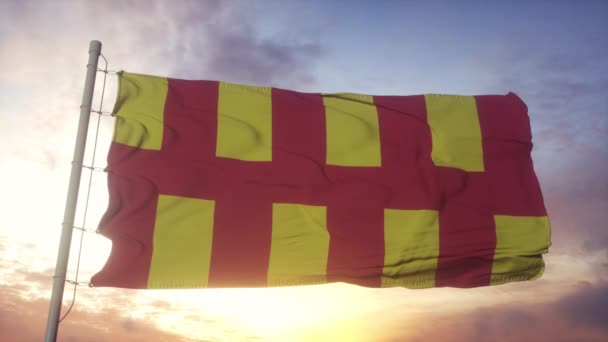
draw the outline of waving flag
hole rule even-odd
[[[527,107],[517,95],[458,96],[454,95],[379,96],[346,93],[332,94],[307,93],[213,81],[180,80],[121,72],[116,109],[116,128],[108,158],[109,207],[98,229],[113,242],[112,252],[104,268],[92,278],[92,285],[134,288],[258,287],[343,282],[371,287],[474,287],[540,278],[544,268],[542,256],[551,244],[549,222],[530,154],[532,147]]]

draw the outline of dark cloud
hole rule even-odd
[[[493,72],[494,86],[497,91],[515,91],[526,101],[533,117],[543,118],[542,124],[556,129],[557,133],[568,133],[573,127],[563,125],[561,131],[557,130],[563,120],[573,123],[584,120],[599,120],[608,112],[608,101],[604,95],[608,89],[608,49],[605,44],[596,44],[592,36],[581,36],[576,39],[578,46],[577,51],[563,47],[572,42],[565,37],[554,37],[553,43],[543,48],[538,48],[544,36],[529,37],[523,38],[515,34],[504,40],[502,49],[490,58],[485,56],[479,60],[480,64]]]
[[[605,250],[608,257],[608,232],[603,232],[594,237],[590,239],[585,239],[583,244],[583,248],[586,250],[590,251]],[[606,270],[603,271],[606,272]]]
[[[310,37],[306,37],[301,41],[278,36],[262,38],[249,18],[233,8],[215,8],[215,15],[207,21],[193,14],[181,19],[186,23],[183,30],[176,35],[175,51],[173,52],[171,74],[177,77],[211,79],[260,85],[268,85],[297,88],[314,84],[313,67],[323,55],[323,50],[319,42],[310,42]]]
[[[479,309],[468,313],[464,312],[459,312],[449,315],[444,314],[424,315],[418,318],[419,324],[415,333],[403,332],[401,337],[395,336],[385,341],[542,341],[604,341],[608,339],[608,327],[605,323],[605,317],[608,317],[608,283],[601,283],[594,285],[587,283],[582,283],[570,293],[554,302],[546,303],[528,303],[520,300],[507,304]]]
[[[219,36],[211,50],[211,56],[208,66],[211,74],[221,76],[225,78],[263,85],[278,85],[293,87],[297,87],[314,83],[314,78],[309,74],[311,68],[321,56],[321,48],[318,44],[302,43],[287,43],[256,39],[251,30],[241,30],[243,31]]]
[[[584,283],[580,284],[576,292],[559,300],[555,305],[556,310],[562,313],[564,317],[574,324],[582,326],[586,328],[595,329],[602,331],[608,336],[608,324],[605,323],[608,316],[608,282],[594,286],[588,283]]]
[[[48,286],[52,283],[53,279],[54,269],[50,269],[40,272],[26,272],[25,271],[23,280],[30,282],[39,284],[43,286]]]
[[[278,85],[297,88],[314,84],[313,68],[323,55],[323,49],[319,42],[319,37],[282,34],[265,35],[257,29],[255,6],[245,2],[236,4],[217,0],[211,1],[179,0],[169,2],[161,1],[115,1],[105,2],[67,2],[52,6],[59,18],[50,19],[39,15],[45,11],[17,4],[10,5],[20,9],[15,11],[15,17],[11,19],[16,25],[18,21],[33,21],[33,27],[25,30],[23,36],[31,43],[36,41],[34,31],[59,20],[67,22],[71,28],[80,33],[79,38],[98,39],[104,43],[104,53],[110,60],[111,68],[188,79],[212,79],[261,85]],[[87,40],[82,39],[77,47],[71,37],[69,41],[61,34],[63,50],[84,51]],[[39,43],[50,45],[45,39],[48,33],[40,31]]]

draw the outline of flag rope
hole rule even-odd
[[[95,113],[101,116],[109,116],[114,117],[116,113],[98,110],[91,110],[91,113]]]
[[[104,73],[104,74],[117,75],[121,72],[120,71],[110,70],[107,69],[107,65],[106,63],[106,67],[104,69],[98,68],[97,67],[97,71]],[[107,63],[107,60],[102,56],[106,62]]]
[[[87,282],[79,282],[71,280],[66,280],[66,283],[73,284],[71,285],[78,286],[84,286],[91,287],[91,283]]]
[[[98,230],[96,229],[91,229],[83,227],[74,226],[73,229],[74,229],[87,233],[94,233],[94,234],[98,233]]]
[[[87,190],[85,199],[85,203],[82,224],[80,227],[75,226],[71,227],[76,230],[80,231],[80,236],[77,257],[77,262],[74,280],[70,280],[66,279],[66,283],[73,285],[73,293],[71,302],[68,308],[58,322],[61,323],[70,313],[75,303],[76,298],[77,288],[80,285],[90,286],[89,282],[80,282],[78,281],[84,237],[85,233],[97,232],[98,231],[85,228],[89,204],[92,182],[94,172],[105,171],[105,168],[82,165],[82,168],[89,170],[89,177]],[[117,75],[116,72],[107,70],[108,62],[104,55],[100,53],[100,57],[104,60],[105,65],[103,69],[97,67],[97,71],[104,74],[99,106],[99,110],[91,110],[91,113],[97,114],[96,130],[93,145],[93,150],[91,160],[91,165],[95,165],[96,156],[100,125],[102,116],[115,116],[106,114],[107,112],[102,111],[103,107],[107,77],[108,74]]]
[[[86,165],[82,165],[83,168],[93,171],[98,172],[103,172],[105,173],[106,171],[104,167],[99,167]]]

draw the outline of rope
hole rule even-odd
[[[107,116],[112,117],[117,116],[114,114],[116,113],[103,111],[91,110],[91,113],[95,113],[101,116]]]
[[[73,229],[80,230],[80,235],[76,271],[74,280],[66,280],[67,283],[73,285],[73,294],[71,302],[66,312],[59,320],[59,324],[69,315],[75,303],[77,287],[85,285],[90,287],[90,283],[80,282],[78,281],[84,236],[85,233],[92,232],[96,232],[96,230],[86,229],[86,222],[89,204],[93,175],[95,171],[105,170],[102,168],[82,165],[82,161],[80,163],[82,167],[89,170],[89,179],[85,202],[83,218],[81,227],[74,226]],[[104,69],[97,68],[97,70],[104,73],[101,97],[98,111],[90,111],[97,114],[97,122],[94,140],[93,152],[90,165],[95,165],[95,161],[100,127],[101,117],[104,116],[114,116],[102,111],[105,93],[106,83],[108,74],[117,74],[113,71],[108,71],[108,61],[103,54],[99,54],[105,63]]]
[[[98,233],[98,230],[94,229],[90,229],[82,227],[74,226],[73,229],[79,230],[79,231],[87,233]]]
[[[91,285],[90,283],[86,282],[79,282],[71,280],[66,280],[67,283],[72,284],[76,286],[85,286],[90,287]]]
[[[119,71],[111,70],[107,70],[98,68],[97,71],[101,72],[105,74],[113,75],[117,75],[121,72]]]
[[[83,168],[93,171],[98,172],[106,172],[105,168],[101,167],[90,166],[86,165],[82,165]]]
[[[108,62],[104,55],[101,53],[100,52],[100,57],[104,60],[105,64],[105,67],[102,69],[98,67],[96,71],[101,72],[105,74],[106,75],[110,74],[111,75],[117,75],[121,72],[120,71],[110,70],[108,70],[107,65],[108,67]],[[102,102],[103,100],[103,94],[102,96]],[[104,81],[105,83],[105,79],[104,77]],[[104,87],[104,89],[102,91],[106,89]]]

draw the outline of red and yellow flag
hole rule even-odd
[[[100,225],[100,232],[113,241],[112,251],[106,266],[92,278],[92,285],[134,288],[256,287],[344,282],[371,287],[474,287],[540,278],[544,268],[542,256],[551,244],[549,222],[530,154],[532,147],[527,107],[517,95],[458,96],[454,95],[377,96],[346,93],[334,94],[304,93],[281,89],[241,85],[214,81],[194,81],[165,78],[122,72],[116,108],[116,127],[108,158],[109,207]]]

